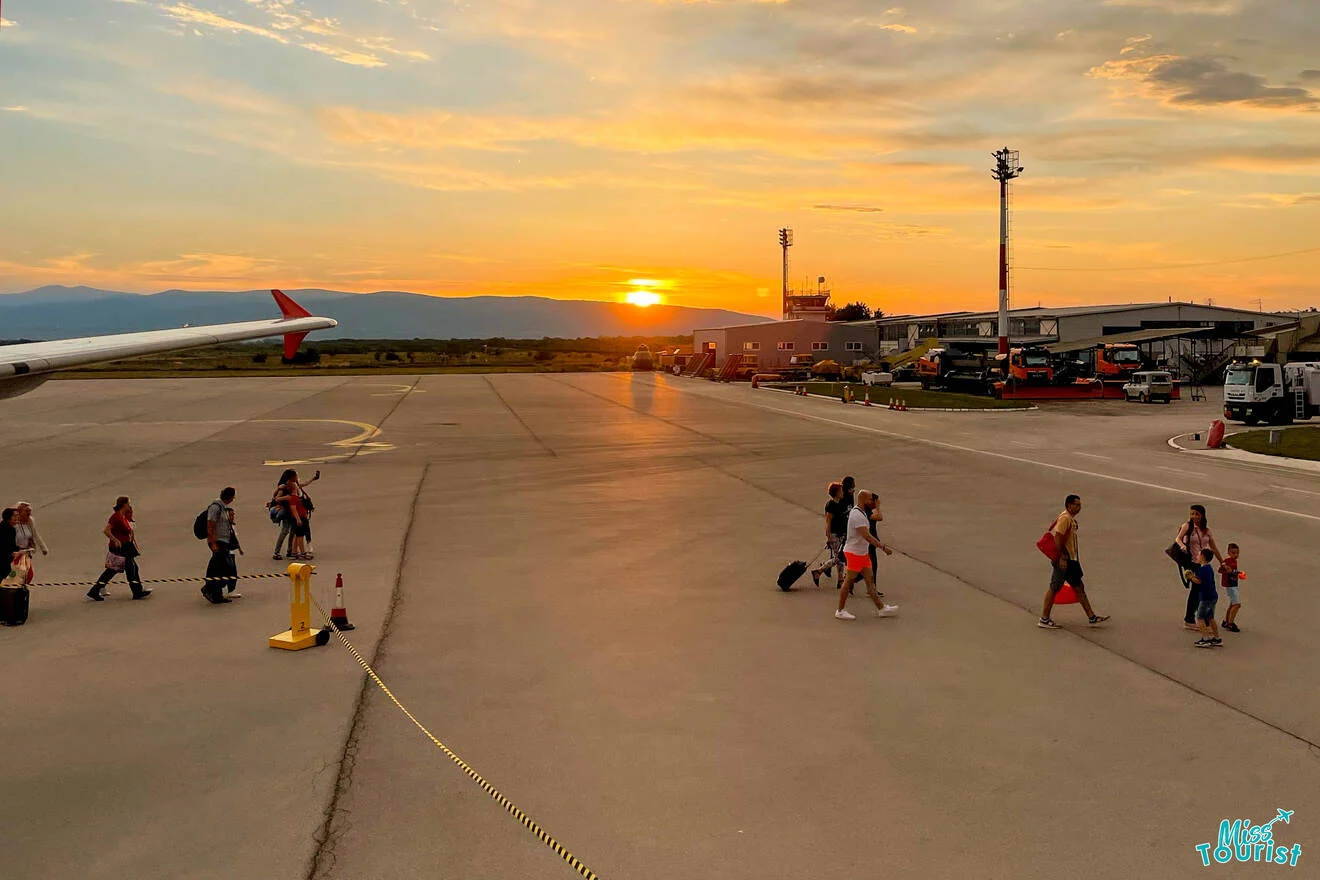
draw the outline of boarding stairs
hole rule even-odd
[[[1182,352],[1179,356],[1179,365],[1186,375],[1189,383],[1194,386],[1204,385],[1206,381],[1215,378],[1228,364],[1234,357],[1234,348],[1230,345],[1218,353],[1202,355],[1191,352]]]
[[[715,378],[716,381],[723,382],[732,382],[737,376],[738,371],[742,364],[743,356],[740,352],[729,355]]]
[[[713,365],[713,355],[709,352],[698,352],[690,359],[687,368],[683,374],[685,377],[694,377],[699,376],[706,369]]]

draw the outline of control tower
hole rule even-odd
[[[815,292],[807,290],[794,290],[789,285],[789,249],[793,244],[793,231],[787,227],[779,229],[779,243],[783,252],[782,271],[782,320],[809,320],[825,322],[829,315],[831,291],[825,287],[825,277],[819,275]]]

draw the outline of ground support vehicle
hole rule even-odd
[[[1126,343],[1102,343],[1080,352],[1080,358],[1094,376],[1106,382],[1116,382],[1121,385],[1129,380],[1133,374],[1143,369],[1143,359],[1136,345]]]
[[[1168,404],[1177,396],[1177,386],[1170,373],[1163,371],[1142,371],[1134,373],[1130,382],[1122,386],[1124,400],[1146,403],[1158,401]]]
[[[1251,426],[1262,422],[1270,424],[1286,424],[1294,420],[1306,420],[1320,414],[1320,364],[1308,362],[1281,364],[1252,362],[1231,364],[1226,371],[1224,389],[1224,417]]]

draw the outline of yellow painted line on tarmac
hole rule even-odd
[[[393,383],[362,383],[357,387],[366,387],[387,388],[394,389],[389,392],[373,394],[372,397],[385,397],[392,396],[396,394],[419,393],[425,393],[424,389],[416,388],[410,385]]]
[[[285,467],[310,464],[328,463],[345,460],[355,455],[360,456],[370,455],[395,449],[395,444],[375,440],[382,435],[382,428],[370,423],[340,419],[260,419],[252,423],[300,423],[345,425],[359,429],[359,433],[351,437],[329,442],[328,446],[350,450],[347,452],[295,460],[266,460],[263,465],[275,467]]]

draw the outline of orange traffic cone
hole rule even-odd
[[[900,402],[900,411],[907,411],[908,409],[905,399]]]
[[[893,397],[889,399],[888,407],[886,407],[890,410],[894,410],[896,408],[895,401]]]
[[[872,402],[870,401],[869,392],[869,387],[865,393],[864,406],[868,407],[872,406]]]
[[[342,573],[337,573],[335,585],[335,601],[331,613],[331,621],[337,630],[342,631],[354,630],[355,626],[348,621],[343,595],[343,588]]]

